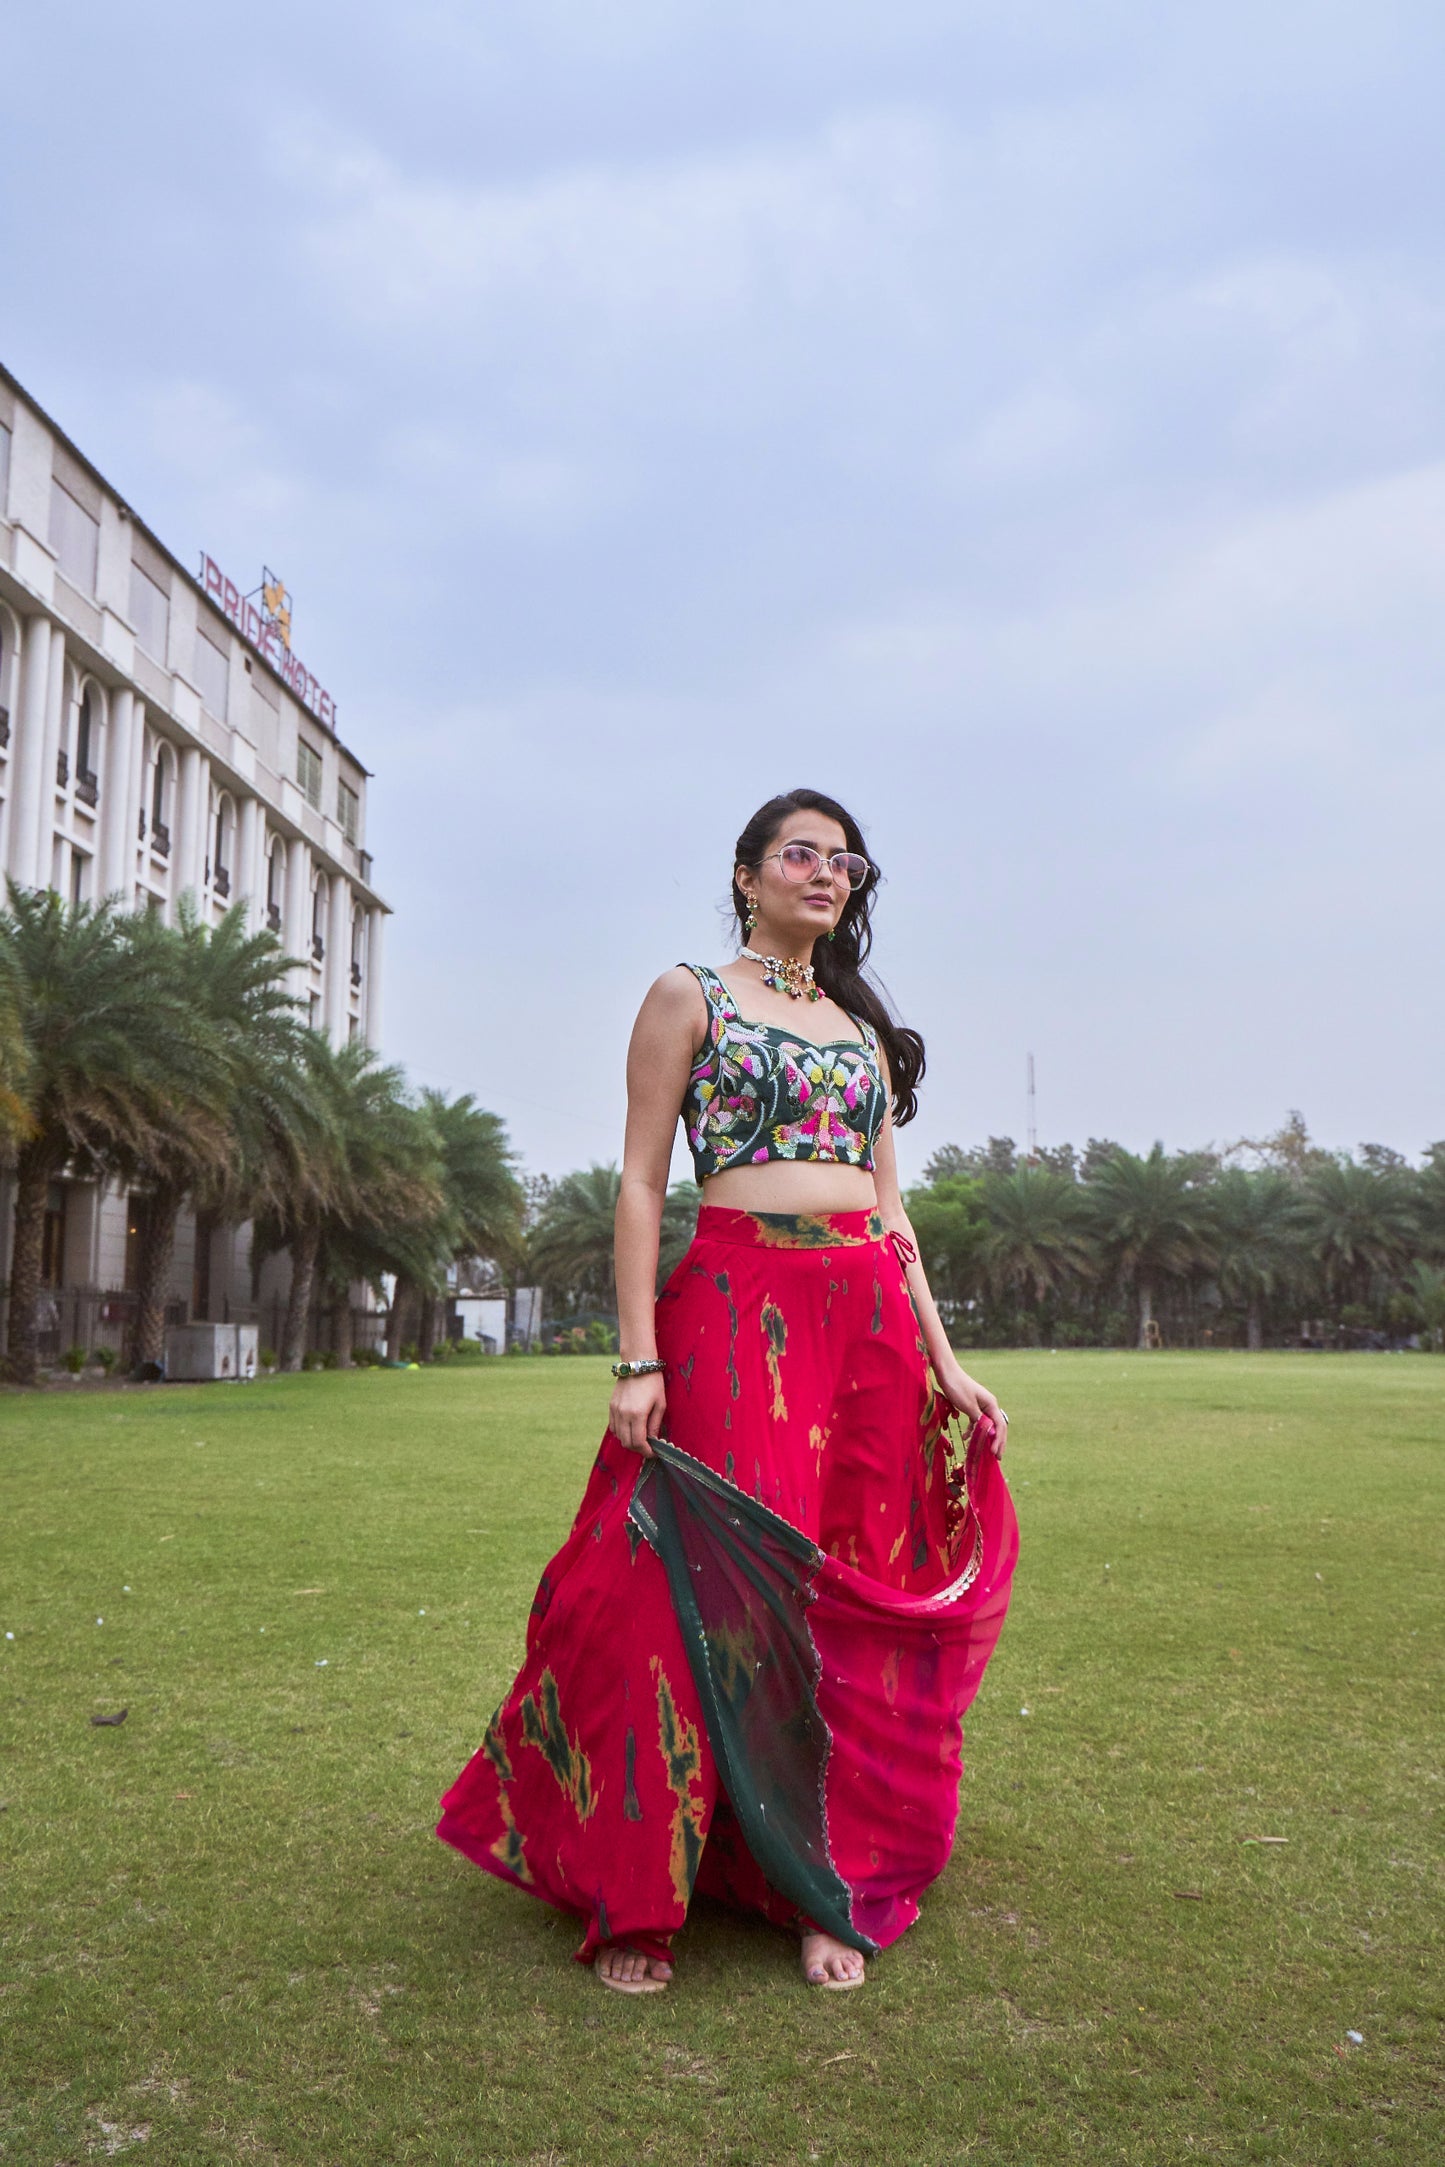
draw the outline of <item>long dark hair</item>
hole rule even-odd
[[[873,896],[883,876],[870,857],[870,871],[861,887],[850,893],[832,939],[819,939],[813,950],[815,978],[826,994],[851,1016],[865,1018],[874,1027],[886,1053],[893,1091],[893,1119],[896,1126],[904,1125],[917,1113],[917,1088],[925,1069],[925,1046],[920,1034],[896,1021],[879,989],[862,970],[872,945],[871,914]],[[755,812],[736,841],[733,864],[756,868],[791,816],[799,811],[818,811],[842,827],[848,849],[868,858],[863,832],[851,814],[833,798],[816,790],[798,789],[772,797]],[[732,885],[733,909],[746,946],[747,901],[738,884],[735,869]]]

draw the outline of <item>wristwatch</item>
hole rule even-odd
[[[631,1361],[621,1360],[611,1364],[611,1371],[615,1378],[623,1379],[650,1374],[664,1373],[665,1365],[660,1359],[650,1358],[641,1360]]]

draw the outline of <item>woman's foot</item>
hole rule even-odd
[[[612,1990],[627,1994],[655,1993],[664,1990],[673,1975],[671,1963],[619,1944],[611,1944],[600,1949],[594,1960],[594,1970],[601,1983]]]
[[[845,1990],[861,1987],[866,1981],[865,1961],[861,1952],[821,1931],[808,1931],[802,1935],[802,1966],[804,1979],[809,1985],[835,1990]]]

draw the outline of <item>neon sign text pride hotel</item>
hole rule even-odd
[[[208,554],[202,554],[202,583],[205,593],[211,597],[244,638],[279,675],[296,698],[304,703],[323,725],[335,732],[337,709],[332,696],[292,652],[285,632],[274,617],[267,615],[224,574]]]

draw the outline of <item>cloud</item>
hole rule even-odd
[[[1265,1126],[1298,1101],[1329,1135],[1417,1132],[1445,1047],[1418,985],[1437,849],[1445,264],[1433,212],[1445,151],[1434,108],[1442,21],[1418,0],[1382,11],[1065,9],[1036,0],[710,11],[676,0],[583,17],[554,0],[512,14],[423,0],[406,25],[368,1],[296,14],[282,76],[268,48],[171,35],[173,8],[142,0],[144,67],[132,11],[76,44],[44,9],[16,21],[23,78],[75,80],[93,105],[124,90],[129,155],[117,165],[81,136],[9,263],[6,309],[23,375],[173,543],[284,566],[358,752],[378,771],[369,814],[378,881],[398,906],[387,967],[392,1052],[431,1074],[500,1094],[533,1161],[559,1170],[620,1134],[620,1044],[639,989],[679,952],[713,953],[731,836],[765,790],[808,774],[855,798],[889,874],[878,960],[934,1052],[924,1120],[905,1146],[1018,1124],[1023,1048],[1039,1053],[1051,1130],[1181,1138]],[[519,1033],[549,1044],[560,1014],[590,1063],[587,1098],[530,1103],[510,1054]],[[20,184],[48,155],[42,107],[17,109],[0,154]]]
[[[570,321],[590,360],[661,332],[671,340],[714,333],[766,302],[794,312],[832,301],[862,246],[869,263],[905,235],[918,210],[936,195],[939,148],[933,124],[917,113],[875,113],[833,121],[812,141],[740,147],[724,154],[570,168],[528,180],[454,182],[404,171],[373,149],[318,138],[312,127],[291,131],[274,146],[279,167],[309,202],[295,244],[334,304],[368,328],[415,340],[463,325],[504,337],[507,312],[519,307],[550,322]]]

